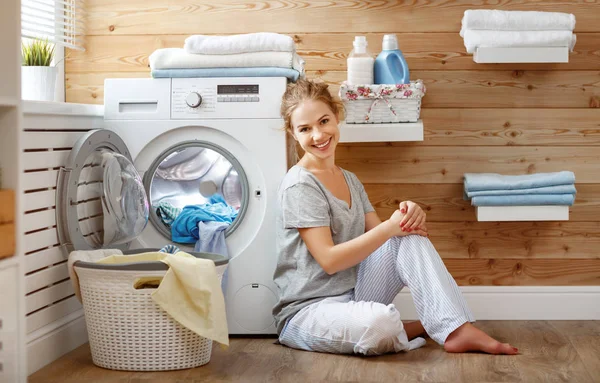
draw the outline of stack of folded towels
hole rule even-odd
[[[464,44],[468,53],[474,53],[478,47],[568,47],[572,52],[576,41],[576,36],[573,32],[575,25],[575,16],[571,14],[552,12],[524,11],[476,10],[465,10],[460,35],[464,40]]]
[[[152,77],[157,78],[229,77],[287,77],[290,81],[294,81],[305,76],[304,69],[304,60],[297,55],[294,42],[291,37],[275,33],[262,32],[248,34],[225,36],[215,36],[195,35],[188,37],[185,41],[184,48],[166,48],[158,49],[150,55],[149,60]]]
[[[471,199],[472,206],[526,206],[549,205],[573,205],[576,192],[574,184],[576,176],[570,170],[550,173],[540,173],[525,175],[503,175],[492,173],[464,173],[464,189],[465,199]]]

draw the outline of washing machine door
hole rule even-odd
[[[134,167],[130,154],[124,142],[115,132],[107,130],[92,130],[83,135],[75,144],[68,157],[66,167],[60,169],[56,195],[57,225],[60,243],[69,251],[108,248],[126,249],[131,241],[141,233],[148,222],[149,206],[141,176]]]

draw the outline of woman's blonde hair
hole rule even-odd
[[[293,136],[293,127],[291,123],[291,116],[293,112],[302,102],[307,100],[322,101],[328,106],[339,120],[343,111],[343,106],[341,102],[333,97],[329,92],[327,83],[320,83],[309,80],[300,79],[295,83],[290,83],[287,88],[282,98],[281,109],[281,115],[284,120],[284,128],[289,134]]]

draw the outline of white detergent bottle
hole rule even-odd
[[[369,84],[373,84],[373,74],[374,58],[367,50],[367,46],[368,44],[365,36],[356,36],[352,46],[354,47],[347,59],[347,83],[350,85]]]

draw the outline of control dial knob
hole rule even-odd
[[[201,105],[202,101],[202,97],[199,93],[194,91],[195,92],[190,92],[186,97],[185,101],[188,106],[192,108],[196,108]]]

